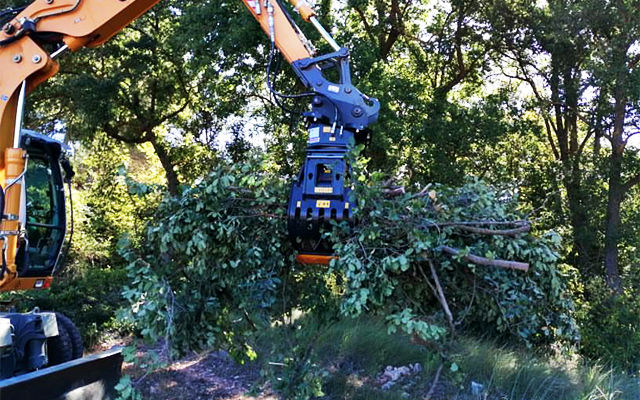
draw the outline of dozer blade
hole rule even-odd
[[[0,400],[113,400],[117,397],[113,391],[120,378],[123,359],[120,347],[108,351],[15,377],[0,381]]]

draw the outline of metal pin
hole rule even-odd
[[[323,37],[335,51],[339,51],[341,48],[329,33],[329,32],[325,30],[325,29],[315,17],[310,17],[310,21],[313,25]]]
[[[274,12],[274,8],[270,0],[267,0],[268,23],[269,29],[270,37],[272,44],[275,44],[275,31]]]
[[[15,126],[13,148],[20,148],[20,140],[21,134],[24,115],[25,102],[26,94],[26,89],[27,83],[23,80],[20,90],[17,107]]]
[[[64,44],[66,45],[64,45],[50,55],[50,58],[53,59],[55,58],[66,51],[68,49],[68,45]]]

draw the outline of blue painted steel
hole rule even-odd
[[[339,51],[318,57],[299,60],[292,64],[295,71],[305,85],[316,94],[312,99],[311,110],[303,114],[307,120],[308,142],[306,159],[298,179],[293,183],[288,207],[288,226],[290,236],[295,239],[300,252],[311,254],[331,254],[331,248],[321,240],[321,230],[327,227],[330,220],[354,222],[355,201],[352,197],[351,188],[345,183],[351,170],[345,158],[353,145],[367,137],[367,128],[377,121],[380,105],[377,99],[371,98],[361,93],[351,82],[348,50],[344,48]],[[336,70],[339,78],[338,82],[329,81],[323,73],[331,69]]]

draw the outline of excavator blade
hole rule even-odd
[[[0,400],[91,400],[114,400],[116,396],[114,389],[120,378],[123,359],[120,347],[111,350],[54,366],[8,379],[0,380]]]

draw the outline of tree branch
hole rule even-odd
[[[454,227],[473,233],[487,235],[512,236],[520,234],[529,232],[531,230],[531,226],[527,225],[512,229],[499,230],[495,230],[464,225],[451,225]]]
[[[483,257],[472,254],[465,254],[462,258],[475,264],[487,266],[499,267],[499,268],[519,270],[522,271],[527,272],[529,268],[529,264],[520,262],[496,259],[493,260],[488,258]],[[440,246],[439,249],[448,254],[452,255],[457,256],[461,254],[461,250],[447,246]]]
[[[432,277],[435,283],[437,291],[438,298],[444,311],[448,321],[451,330],[451,334],[455,336],[455,327],[453,317],[449,307],[442,287],[438,276],[433,263],[430,259],[427,259],[431,271]]]

